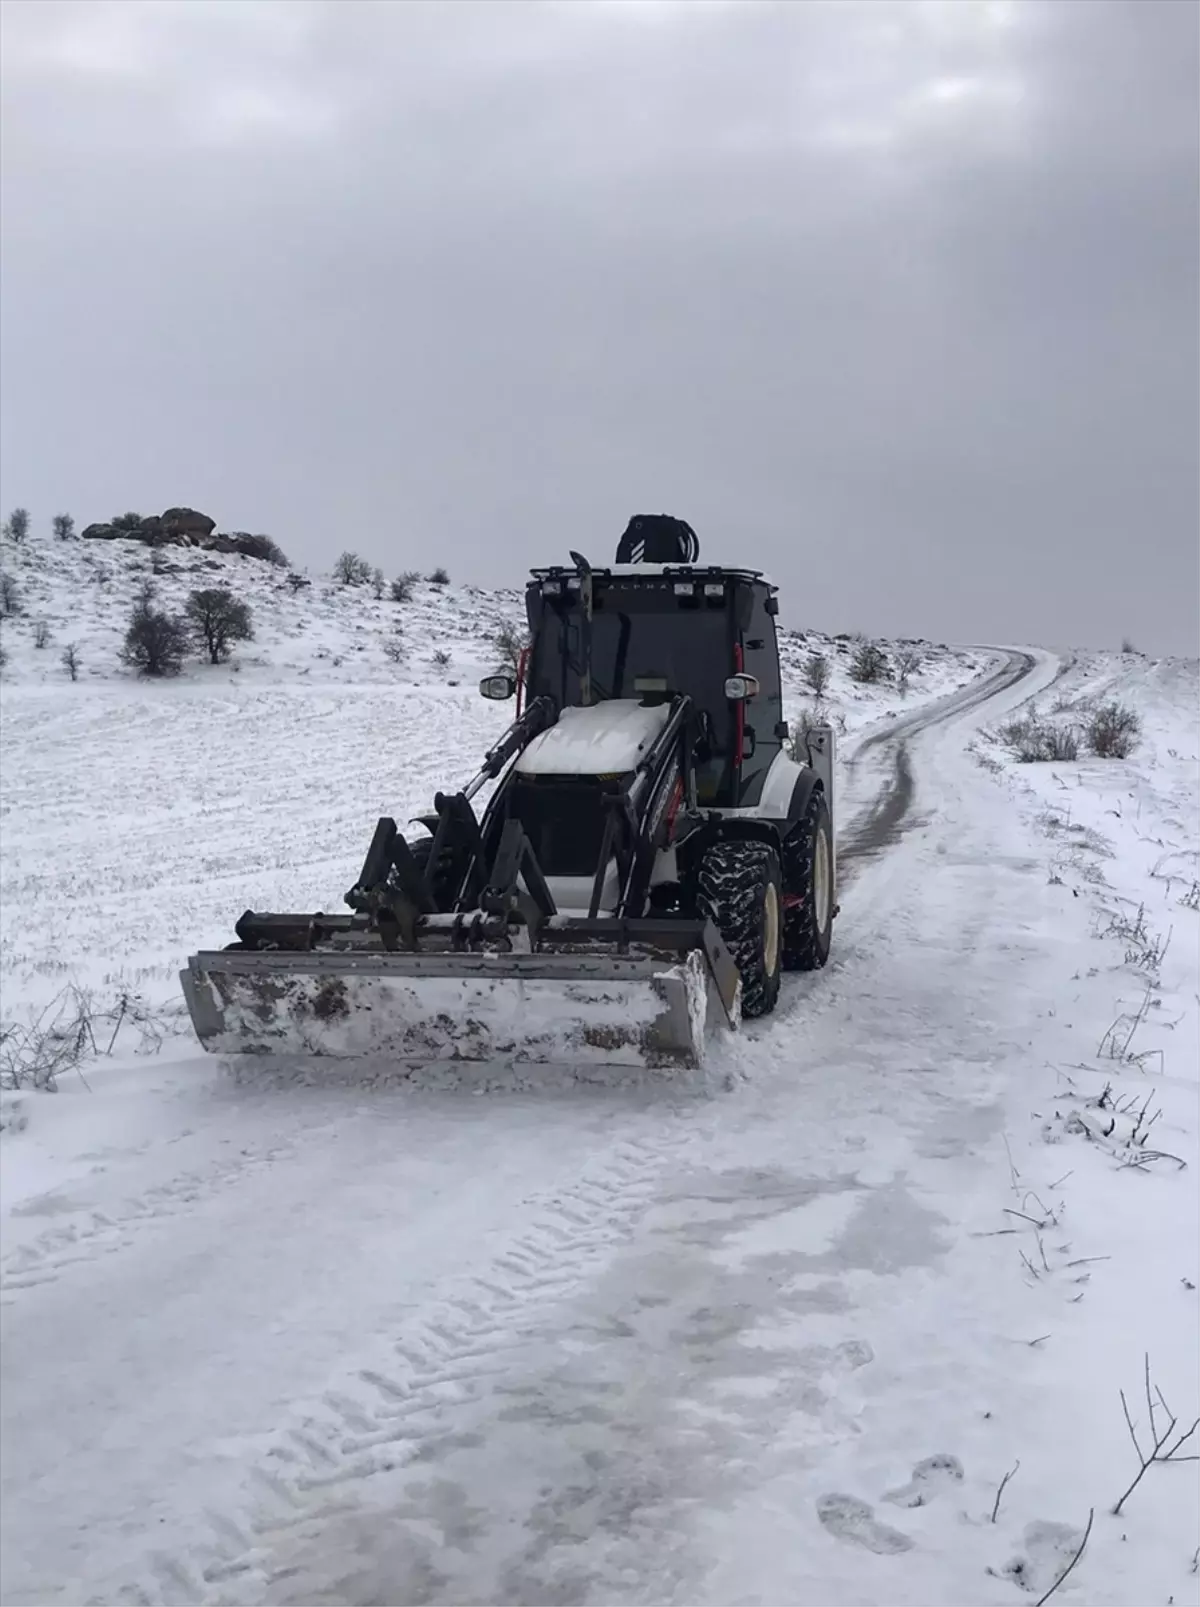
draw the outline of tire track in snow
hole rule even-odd
[[[107,1209],[91,1208],[81,1212],[88,1220],[61,1224],[0,1256],[0,1304],[11,1307],[24,1292],[56,1282],[65,1269],[84,1266],[132,1247],[145,1231],[192,1212],[245,1179],[292,1156],[316,1134],[335,1125],[336,1115],[331,1113],[309,1121],[285,1139],[258,1149],[243,1148],[234,1159],[183,1173]]]
[[[426,1304],[425,1312],[375,1347],[376,1355],[359,1363],[317,1401],[297,1403],[248,1477],[255,1493],[233,1512],[206,1512],[208,1537],[186,1552],[151,1552],[140,1575],[104,1597],[130,1607],[222,1607],[259,1601],[287,1576],[272,1560],[272,1548],[361,1506],[359,1492],[372,1480],[419,1460],[428,1441],[453,1436],[457,1414],[486,1400],[563,1301],[590,1284],[610,1255],[632,1239],[644,1210],[658,1197],[660,1176],[692,1141],[690,1132],[662,1128],[652,1136],[623,1139],[571,1189],[547,1197],[530,1225],[512,1237],[485,1275],[456,1280]]]

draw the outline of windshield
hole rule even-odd
[[[665,681],[665,692],[687,694],[716,721],[727,712],[723,683],[730,672],[729,623],[724,609],[638,609],[631,599],[628,604],[609,593],[592,617],[592,698],[600,700],[641,696],[636,683],[641,677]],[[567,707],[579,703],[582,660],[582,623],[578,610],[562,616],[548,609],[543,617],[534,670],[536,683]]]

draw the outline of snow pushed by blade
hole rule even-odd
[[[523,975],[520,964],[475,962],[472,974],[454,974],[473,962],[448,957],[442,974],[404,974],[405,958],[391,957],[368,972],[333,968],[322,958],[282,957],[270,968],[246,969],[220,955],[198,958],[185,978],[204,1000],[196,1020],[207,1047],[218,1054],[282,1054],[391,1061],[409,1066],[448,1061],[569,1062],[584,1068],[607,1064],[625,1067],[699,1067],[703,1060],[708,1009],[708,979],[703,957],[695,951],[673,966],[638,960],[578,961],[579,977]],[[524,957],[526,972],[537,964],[537,957]]]

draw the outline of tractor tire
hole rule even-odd
[[[698,871],[697,906],[700,917],[712,920],[740,973],[742,990],[741,1012],[747,1019],[771,1014],[776,1004],[781,986],[783,935],[782,874],[778,853],[762,842],[733,840],[718,843],[705,853]]]
[[[809,971],[823,968],[830,954],[835,897],[831,823],[824,791],[814,790],[802,817],[785,842],[783,859],[785,896],[783,932],[783,968],[790,971]]]

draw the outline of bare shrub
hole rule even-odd
[[[1078,758],[1079,736],[1077,728],[1072,725],[1057,725],[1039,715],[1034,707],[1024,714],[1016,717],[999,728],[999,737],[1012,750],[1020,763],[1069,762]]]
[[[0,617],[10,617],[18,615],[22,612],[20,589],[14,576],[6,572],[0,572]]]
[[[350,551],[341,553],[335,564],[333,573],[336,580],[343,586],[368,584],[372,575],[372,567],[364,558]]]
[[[121,661],[143,676],[158,678],[180,673],[189,643],[189,629],[185,618],[155,608],[152,601],[135,603],[120,654]]]
[[[442,668],[446,668],[451,664],[452,656],[450,652],[444,649],[440,649],[435,651],[432,657],[432,661],[435,667]]]
[[[815,651],[805,660],[802,670],[802,677],[806,685],[819,700],[827,690],[831,677],[831,665],[827,656]]]
[[[911,677],[919,673],[923,664],[923,657],[919,649],[909,644],[901,647],[895,652],[894,663],[898,688],[902,695],[907,694]]]
[[[863,641],[855,650],[851,659],[849,674],[854,681],[861,684],[877,684],[889,678],[891,671],[886,651],[879,644]]]
[[[290,571],[285,579],[289,587],[294,593],[311,586],[311,580],[306,576],[295,571]]]
[[[439,566],[432,571],[428,577],[429,583],[436,586],[447,586],[450,582],[450,577],[448,571],[443,567]]]
[[[522,656],[527,645],[527,634],[518,627],[505,620],[497,628],[492,639],[501,666],[515,676],[519,673]]]
[[[376,567],[373,571],[371,580],[373,595],[376,600],[380,600],[383,598],[385,586],[385,578],[381,568]]]
[[[50,626],[44,621],[37,621],[34,632],[34,648],[43,649],[49,645],[51,638]]]
[[[60,662],[68,674],[71,681],[76,683],[81,667],[81,662],[76,644],[68,643],[60,656]]]
[[[420,577],[415,571],[407,571],[396,577],[391,583],[390,590],[391,600],[397,603],[408,603],[412,598]]]
[[[1129,636],[1122,639],[1121,648],[1122,655],[1128,656],[1135,655],[1138,651]]]
[[[386,658],[394,664],[401,664],[407,657],[407,646],[403,638],[400,627],[396,627],[392,636],[383,641],[383,651]]]
[[[1088,747],[1093,754],[1102,758],[1127,758],[1136,746],[1141,733],[1141,721],[1135,711],[1114,700],[1096,708],[1091,714],[1085,727],[1085,735]]]
[[[237,532],[232,537],[236,550],[243,555],[261,560],[282,568],[289,567],[289,560],[277,542],[269,535]]]
[[[142,523],[142,517],[138,512],[129,511],[114,517],[110,522],[113,529],[127,534],[135,532],[139,529]]]
[[[4,533],[16,543],[24,542],[28,535],[30,526],[30,515],[27,509],[20,507],[13,510],[9,518],[4,525]]]
[[[60,540],[69,540],[75,535],[75,522],[73,516],[66,514],[58,514],[53,516],[52,525],[54,536]]]
[[[235,642],[253,640],[252,613],[248,604],[236,598],[227,587],[192,590],[185,605],[185,617],[194,639],[207,651],[211,665],[215,665],[227,660]]]
[[[139,1052],[157,1052],[170,1029],[166,1017],[154,1013],[137,993],[123,989],[107,1007],[99,1008],[91,992],[72,983],[41,1010],[30,1014],[25,1021],[0,1023],[0,1088],[11,1090],[26,1087],[55,1091],[59,1077],[80,1068],[87,1059],[111,1054],[121,1033],[131,1031],[137,1035]]]
[[[7,649],[0,642],[0,669],[6,666],[8,662],[8,656]]]

